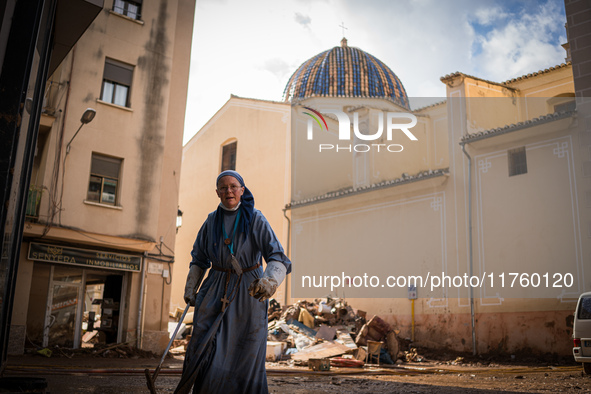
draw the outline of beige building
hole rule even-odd
[[[146,2],[139,0],[108,0],[102,11],[48,81],[31,182],[17,281],[10,336],[11,353],[22,353],[25,347],[39,346],[79,348],[94,343],[129,342],[146,350],[162,351],[168,342],[168,316],[177,218],[182,139],[187,92],[191,41],[195,1],[185,0]]]
[[[236,170],[243,174],[260,208],[289,249],[293,265],[287,297],[282,292],[276,297],[281,303],[329,295],[345,297],[353,307],[376,314],[421,345],[482,353],[528,351],[570,354],[574,302],[580,293],[591,288],[589,235],[584,226],[589,222],[589,195],[579,186],[589,174],[584,150],[579,148],[580,125],[577,121],[571,64],[567,63],[504,82],[493,82],[456,72],[440,79],[447,85],[447,96],[436,104],[414,109],[400,79],[377,58],[342,41],[341,46],[324,51],[300,65],[286,86],[285,105],[233,97],[184,148],[180,199],[181,210],[194,219],[179,231],[176,250],[187,257],[199,226],[216,205],[213,180],[223,166],[225,147],[237,141]],[[173,292],[173,304],[182,304],[182,291]],[[183,286],[186,267],[172,281]]]

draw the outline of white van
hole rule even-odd
[[[591,292],[587,292],[580,295],[574,315],[573,334],[573,353],[575,361],[583,363],[583,369],[586,374],[591,374]]]

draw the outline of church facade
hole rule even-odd
[[[404,336],[423,346],[481,353],[531,351],[570,354],[574,303],[579,294],[591,288],[591,276],[585,270],[591,255],[587,232],[589,196],[581,186],[587,174],[584,150],[580,149],[571,64],[567,63],[504,82],[489,81],[458,72],[440,78],[448,86],[445,99],[414,109],[400,79],[383,62],[358,48],[348,46],[345,38],[339,46],[315,55],[296,70],[286,86],[283,103],[233,97],[184,148],[180,198],[181,208],[196,221],[178,231],[176,251],[188,254],[198,228],[215,204],[213,178],[223,168],[229,144],[236,142],[234,168],[242,174],[255,195],[256,205],[269,219],[294,263],[291,277],[276,296],[280,303],[330,296],[346,298],[352,306],[385,319]],[[201,202],[201,186],[211,183],[206,205]],[[183,282],[186,270],[172,278]],[[172,294],[173,303],[183,295]]]

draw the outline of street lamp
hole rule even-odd
[[[178,234],[178,230],[182,225],[182,219],[183,211],[182,211],[179,209],[177,209],[176,227],[176,231]]]
[[[68,143],[66,147],[66,154],[68,154],[70,150],[70,145],[81,129],[84,125],[90,123],[94,118],[96,114],[95,110],[91,108],[87,108],[83,114],[80,120],[81,121],[81,125],[80,126],[74,135]]]

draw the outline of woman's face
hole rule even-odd
[[[232,209],[236,207],[241,200],[241,197],[244,191],[244,187],[242,187],[237,179],[232,176],[228,175],[221,178],[218,182],[217,186],[216,193],[223,205],[227,208]]]

